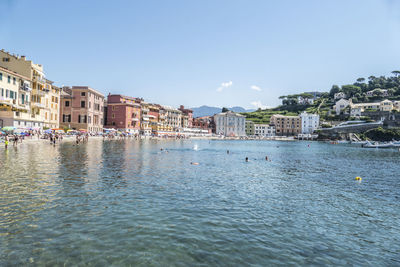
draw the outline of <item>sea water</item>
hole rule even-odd
[[[130,140],[92,140],[77,147],[72,141],[53,146],[46,143],[25,143],[16,148],[0,149],[0,266],[17,265],[62,265],[121,266],[130,265],[153,266],[214,266],[327,265],[400,266],[400,152],[393,150],[364,149],[360,147],[312,142],[232,141],[186,140],[182,141]],[[362,177],[361,182],[355,180],[356,175]]]

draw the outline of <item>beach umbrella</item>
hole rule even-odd
[[[54,128],[50,130],[57,131],[61,131],[59,130],[64,131],[63,129],[59,128]]]
[[[79,131],[83,132],[87,132],[87,130],[85,129],[79,129]]]
[[[53,131],[60,133],[65,133],[63,129],[58,129]]]
[[[0,134],[5,134],[5,132],[1,131],[0,130]]]
[[[50,129],[46,130],[45,129],[44,133],[52,133],[52,130]]]
[[[15,127],[9,126],[5,126],[7,127],[3,127],[2,130],[3,131],[12,131],[16,129]]]

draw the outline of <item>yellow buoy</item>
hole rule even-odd
[[[362,178],[360,177],[356,177],[355,180],[360,181],[362,181]]]

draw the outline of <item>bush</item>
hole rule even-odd
[[[364,136],[372,140],[377,141],[385,141],[400,140],[400,129],[384,129],[381,127],[378,128],[369,130],[365,132],[364,131]]]

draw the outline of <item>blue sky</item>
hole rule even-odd
[[[400,69],[400,1],[378,0],[339,0],[331,1],[309,0],[259,0],[163,0],[129,1],[71,0],[67,1],[21,0],[1,0],[0,39],[1,47],[16,54],[25,55],[36,63],[43,64],[48,78],[55,81],[57,85],[88,85],[104,93],[120,93],[144,98],[148,101],[175,106],[182,104],[193,107],[205,104],[215,106],[242,106],[248,108],[256,106],[274,106],[279,104],[278,96],[286,94],[317,90],[326,91],[334,84],[349,84],[359,77],[389,75],[391,71]]]

